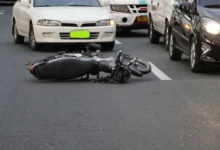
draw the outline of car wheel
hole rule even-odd
[[[201,62],[200,57],[200,50],[198,46],[197,47],[196,39],[197,38],[193,37],[190,43],[191,43],[190,46],[190,63],[191,71],[197,73],[197,72],[201,72],[203,68],[202,68],[204,63]]]
[[[42,49],[43,48],[43,44],[39,43],[36,42],[35,37],[34,30],[32,26],[30,27],[29,36],[29,44],[30,48],[34,51],[38,51]]]
[[[180,60],[181,60],[182,54],[182,52],[176,48],[175,43],[176,45],[175,41],[175,37],[173,31],[170,33],[169,40],[169,45],[168,43],[169,47],[168,49],[169,51],[169,58],[172,60],[177,60],[175,61]]]
[[[165,26],[164,36],[165,46],[166,50],[170,49],[169,48],[169,31],[168,24],[166,21]]]
[[[121,31],[127,33],[131,32],[131,29],[121,29]]]
[[[20,35],[19,35],[16,24],[15,22],[13,25],[13,32],[14,40],[16,44],[23,44],[24,42],[24,37]]]
[[[106,50],[109,51],[113,50],[115,45],[115,41],[113,42],[108,42],[99,44],[101,45],[102,50]]]
[[[160,38],[160,34],[156,31],[155,31],[153,26],[153,22],[152,18],[150,18],[149,29],[149,35],[150,41],[152,44],[156,44],[159,43]]]

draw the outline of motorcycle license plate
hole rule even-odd
[[[148,21],[148,17],[146,16],[138,16],[137,18],[137,22],[147,22]]]
[[[84,39],[90,38],[90,32],[87,30],[76,30],[71,32],[70,33],[70,38]]]

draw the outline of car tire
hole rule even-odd
[[[174,33],[174,31],[172,31],[170,32],[169,41],[169,49],[168,47],[169,53],[169,58],[172,60],[177,61],[181,60],[182,55],[182,51],[181,51],[178,49],[177,49],[175,45],[176,45]]]
[[[39,43],[36,42],[35,37],[33,26],[30,26],[29,37],[29,45],[31,49],[31,50],[36,51],[38,51],[42,49],[43,48],[43,44]]]
[[[190,67],[192,72],[197,73],[202,72],[203,70],[204,63],[200,60],[201,50],[200,50],[195,37],[192,37],[191,41],[190,42]]]
[[[158,44],[160,40],[160,35],[155,29],[154,31],[153,22],[152,18],[150,18],[149,24],[149,28],[148,31],[149,29],[149,34],[150,42],[153,44]]]
[[[113,50],[115,45],[115,41],[113,42],[108,42],[102,43],[100,44],[101,46],[102,51],[103,50],[112,51]]]
[[[23,44],[24,42],[24,37],[20,35],[19,35],[16,24],[15,22],[13,25],[13,32],[14,42],[17,44]]]
[[[127,33],[131,32],[131,29],[121,29],[122,32]]]
[[[164,37],[165,49],[168,50],[169,48],[169,26],[166,20],[165,26]]]

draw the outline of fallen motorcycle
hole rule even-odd
[[[81,53],[67,53],[64,51],[58,52],[58,54],[54,56],[50,56],[43,59],[32,62],[28,62],[25,66],[30,72],[32,75],[38,79],[46,79],[65,80],[79,78],[83,79],[82,77],[86,75],[86,80],[89,80],[89,75],[96,75],[97,79],[92,81],[94,82],[98,81],[103,82],[119,83],[123,83],[128,81],[132,75],[140,77],[151,72],[151,65],[147,62],[141,59],[125,54],[120,50],[117,55],[115,60],[114,57],[110,57],[104,58],[98,49],[94,54],[87,50],[86,52],[82,51]],[[100,72],[108,73],[108,76],[104,77],[100,77]],[[126,64],[126,60],[128,61]]]

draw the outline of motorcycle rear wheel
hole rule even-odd
[[[137,66],[139,71],[143,74],[147,74],[151,72],[151,66],[149,62],[143,60],[138,58],[136,62],[136,66]],[[129,62],[134,59],[137,58],[127,54],[122,54],[121,56],[122,56],[125,62],[125,59],[129,60],[127,61]]]

